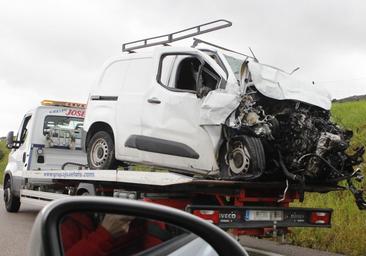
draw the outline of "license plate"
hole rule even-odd
[[[284,217],[283,211],[274,211],[256,210],[247,210],[245,215],[245,219],[248,221],[281,221],[284,219],[283,215]]]

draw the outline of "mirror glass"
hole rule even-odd
[[[199,237],[187,231],[180,227],[164,222],[151,219],[147,219],[139,217],[116,214],[96,212],[74,212],[68,214],[62,218],[59,224],[60,243],[63,247],[64,255],[70,256],[77,255],[213,255],[218,255],[215,251],[209,244]]]
[[[12,131],[10,131],[7,136],[7,146],[10,150],[13,146],[14,142],[14,132]]]

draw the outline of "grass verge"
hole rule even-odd
[[[308,193],[306,194],[304,203],[296,203],[291,206],[333,208],[332,228],[328,229],[312,228],[296,228],[292,229],[292,233],[289,237],[290,241],[294,244],[302,246],[354,256],[366,255],[366,212],[361,212],[354,203],[354,199],[349,191],[344,191],[340,192],[333,192],[326,194]],[[348,129],[350,129],[355,133],[351,143],[351,147],[356,147],[362,145],[366,145],[366,101],[353,101],[355,102],[335,103],[332,107],[332,117],[335,122]],[[366,167],[363,163],[361,167],[365,175],[366,173]],[[362,185],[365,189],[366,182],[364,181]]]
[[[4,153],[1,159],[0,160],[0,184],[2,184],[3,180],[3,173],[7,164],[8,159],[9,149],[7,149],[5,141],[1,140],[0,141],[0,151],[2,151]]]

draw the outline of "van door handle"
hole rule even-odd
[[[154,98],[151,98],[147,100],[149,104],[150,103],[155,104],[160,104],[161,102],[158,98],[152,97]]]

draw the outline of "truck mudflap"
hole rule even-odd
[[[297,208],[276,207],[242,206],[244,207],[228,206],[188,205],[186,209],[190,213],[213,223],[224,229],[246,229],[269,228],[307,227],[320,227],[329,228],[331,227],[332,209],[324,208]]]

